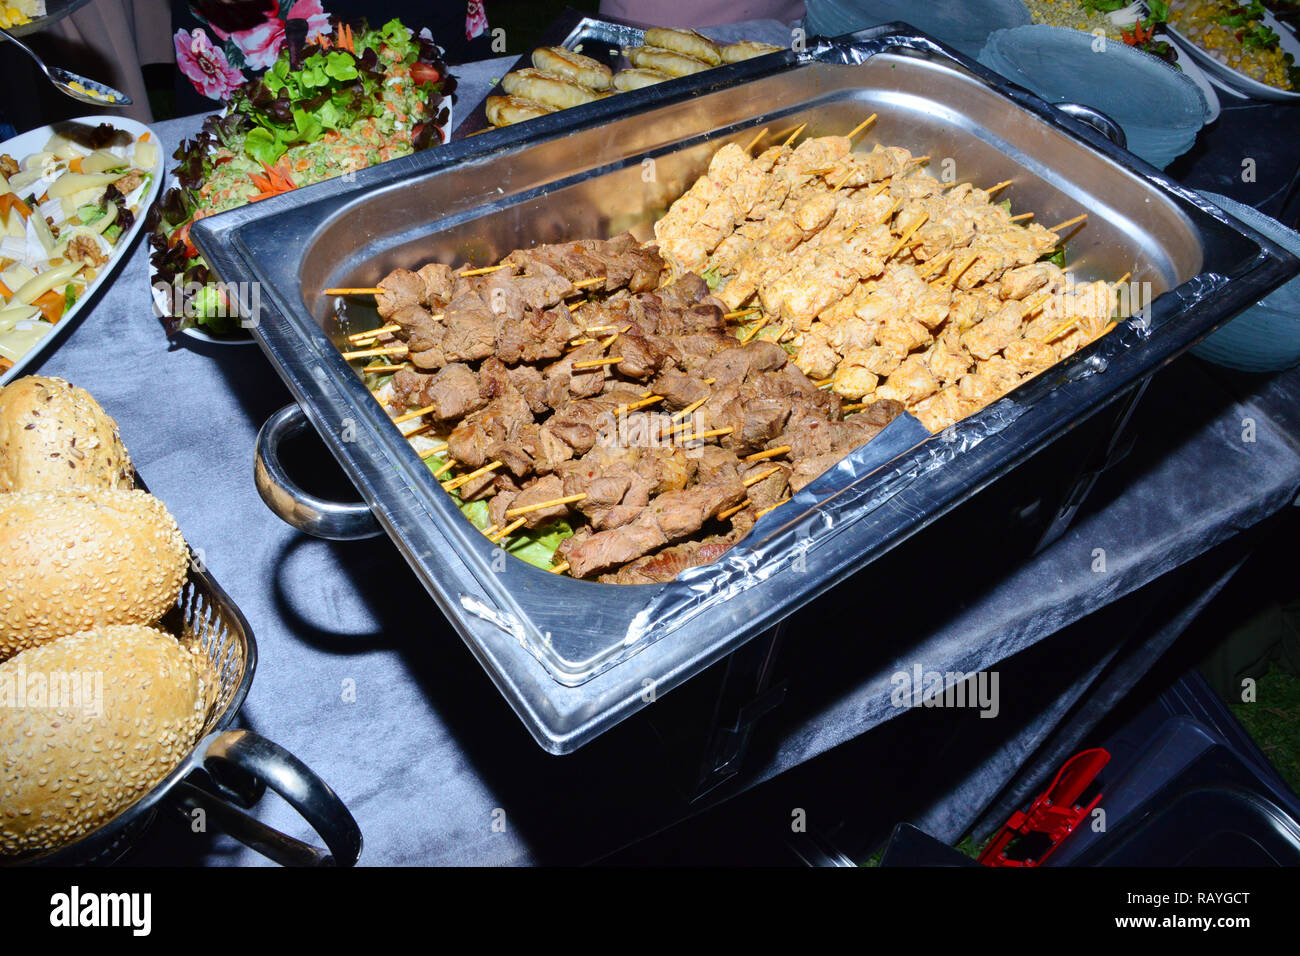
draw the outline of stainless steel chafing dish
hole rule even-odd
[[[359,536],[379,522],[540,744],[554,753],[571,751],[801,607],[1121,395],[1300,267],[1286,252],[1068,116],[909,28],[893,25],[696,75],[489,133],[205,220],[192,230],[196,243],[223,280],[262,283],[255,335],[298,401],[268,422],[259,438],[258,483],[272,508],[305,530],[334,537]],[[431,261],[489,263],[518,246],[632,230],[646,236],[656,216],[701,173],[719,144],[807,122],[806,136],[846,132],[873,111],[881,115],[865,141],[902,145],[956,163],[958,177],[983,184],[1013,178],[1015,204],[1049,223],[1087,210],[1090,224],[1068,247],[1084,278],[1132,273],[1157,295],[1148,311],[978,414],[933,438],[907,415],[758,524],[750,536],[721,560],[659,587],[605,585],[555,576],[500,554],[459,512],[338,352],[342,336],[324,287],[371,284],[393,268]],[[312,499],[290,484],[274,455],[282,437],[314,425],[357,486],[365,503],[347,508]]]

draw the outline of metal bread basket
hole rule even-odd
[[[361,853],[362,837],[355,820],[335,792],[304,764],[282,747],[248,730],[229,729],[247,695],[257,663],[257,649],[249,624],[232,600],[198,562],[192,558],[187,580],[175,605],[158,624],[194,650],[207,667],[204,677],[207,713],[200,738],[186,758],[150,790],[97,829],[70,844],[42,853],[0,858],[0,865],[105,865],[121,859],[164,807],[189,816],[201,807],[209,821],[247,845],[283,865],[353,865]],[[269,785],[307,820],[329,849],[317,848],[266,826],[244,812],[257,803]]]

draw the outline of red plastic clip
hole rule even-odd
[[[1100,802],[1103,794],[1099,793],[1085,806],[1078,805],[1078,801],[1110,759],[1110,755],[1104,748],[1095,748],[1077,754],[1065,763],[1048,789],[1033,801],[1027,812],[1015,812],[979,858],[979,863],[992,867],[1038,867],[1077,827]],[[1051,845],[1031,859],[1015,859],[1006,857],[1007,848],[1015,839],[1036,833],[1045,835]]]

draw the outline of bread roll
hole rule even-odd
[[[600,98],[600,94],[565,78],[534,69],[524,69],[509,73],[502,79],[502,87],[508,95],[521,97],[559,109],[574,107]]]
[[[620,71],[613,79],[613,85],[619,92],[628,92],[643,88],[657,83],[672,79],[670,75],[658,70],[637,68]]]
[[[719,47],[706,37],[693,30],[652,28],[645,31],[643,42],[645,46],[661,48],[699,60],[711,66],[718,66],[723,62]]]
[[[710,64],[692,57],[661,48],[642,46],[628,51],[628,56],[633,65],[640,68],[656,70],[667,74],[672,77],[680,77],[710,69]]]
[[[149,624],[158,620],[175,602],[186,577],[189,553],[178,527],[162,502],[141,490],[86,490],[68,493],[22,492],[0,495],[0,645],[0,661],[41,643],[92,627],[116,624]]]
[[[596,91],[606,91],[610,89],[612,80],[612,70],[607,66],[594,59],[561,47],[539,47],[533,51],[532,60],[534,67],[544,72],[559,76]]]
[[[738,62],[755,57],[781,51],[783,48],[771,44],[755,41],[739,41],[739,42],[723,46],[720,50],[723,62],[729,64]]]
[[[25,651],[0,666],[0,718],[0,856],[52,849],[84,836],[117,814],[170,773],[193,748],[206,718],[202,682],[191,654],[170,635],[141,626],[110,626],[71,635]]]
[[[494,126],[503,127],[558,111],[554,108],[525,98],[513,96],[488,96],[485,109],[488,121]]]
[[[59,378],[32,376],[17,379],[0,390],[0,492],[94,488],[133,488],[133,472],[129,456],[120,438],[116,422],[108,416],[89,393]]]

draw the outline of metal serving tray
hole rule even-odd
[[[539,743],[553,753],[571,751],[719,659],[913,534],[1135,385],[1300,268],[1287,252],[1049,105],[905,25],[894,24],[629,93],[451,144],[196,223],[194,240],[223,280],[261,282],[261,309],[253,332],[301,406],[269,423],[272,437],[309,420],[344,467],[373,513]],[[1084,279],[1131,272],[1159,294],[1148,311],[978,414],[933,438],[907,415],[757,525],[748,538],[717,562],[664,585],[626,587],[573,580],[506,559],[458,511],[338,352],[343,337],[324,287],[372,284],[392,268],[430,261],[492,263],[512,248],[631,229],[648,236],[653,219],[703,171],[717,146],[808,122],[806,136],[845,132],[874,111],[881,116],[864,141],[900,144],[956,164],[956,177],[986,184],[1012,178],[1011,202],[1050,223],[1087,210],[1090,222],[1068,248]],[[265,496],[287,518],[310,528],[317,504],[289,488]]]

